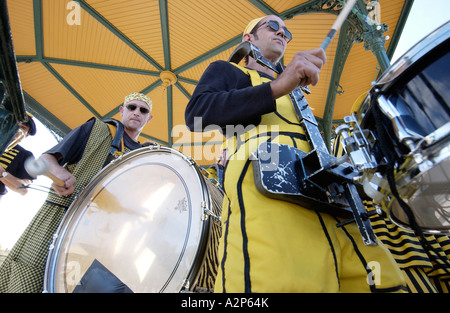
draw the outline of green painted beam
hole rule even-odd
[[[264,1],[262,0],[249,0],[250,3],[260,10],[266,15],[273,15],[280,16],[280,14]]]
[[[201,63],[222,52],[226,50],[235,46],[241,42],[242,38],[242,34],[240,34],[218,46],[203,54],[196,58],[173,70],[173,73],[177,75]]]
[[[136,74],[159,77],[160,72],[126,67],[110,65],[91,62],[87,62],[74,60],[45,57],[41,59],[35,56],[16,56],[17,63],[22,63],[41,62],[58,64],[65,65],[83,67],[114,71],[121,72]]]
[[[43,26],[42,5],[42,0],[33,0],[33,10],[34,24],[35,38],[36,56],[38,59],[42,59],[44,55],[43,38]]]
[[[173,87],[174,86],[170,85],[166,87],[167,97],[167,114],[168,130],[169,146],[172,147],[173,143],[172,131],[173,127]]]
[[[25,63],[40,62],[42,59],[35,55],[16,55],[16,61],[19,63]]]
[[[159,0],[160,15],[161,31],[164,53],[165,67],[166,70],[171,70],[171,62],[170,43],[169,22],[168,17],[168,13],[167,0]]]
[[[177,78],[178,81],[194,85],[197,85],[198,84],[198,80],[196,80],[192,79],[179,76]]]
[[[71,129],[67,125],[62,122],[37,101],[32,97],[24,91],[23,93],[26,105],[28,111],[36,117],[42,123],[49,129],[57,134],[58,136],[63,137],[69,133]]]
[[[144,133],[142,133],[139,135],[145,138],[156,142],[160,144],[165,146],[169,146],[170,148],[170,144],[169,143],[165,141],[148,135]]]
[[[178,82],[176,82],[175,85],[188,99],[190,99],[192,95]]]
[[[388,58],[391,60],[394,53],[397,47],[399,41],[403,32],[404,28],[410,12],[414,2],[414,0],[406,0],[403,7],[399,18],[393,35],[387,51]]]
[[[100,118],[101,118],[101,115],[83,98],[66,80],[49,64],[44,62],[43,64],[50,73],[70,92],[90,111],[94,114],[95,117]]]
[[[284,19],[290,19],[297,15],[317,13],[327,13],[337,15],[339,14],[340,10],[335,10],[334,8],[337,2],[334,3],[330,2],[328,7],[323,0],[311,0],[304,3],[298,5],[281,13],[280,17]]]
[[[150,85],[140,91],[140,93],[146,94],[150,92],[156,88],[162,85],[162,83],[161,79],[160,79],[156,81]]]
[[[165,64],[165,70],[172,71],[170,44],[169,20],[168,13],[168,7],[167,0],[159,0],[161,31]],[[167,112],[168,136],[169,140],[168,145],[171,147],[173,143],[172,131],[173,127],[173,88],[171,84],[165,88],[167,95]]]

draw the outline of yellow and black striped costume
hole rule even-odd
[[[375,234],[389,249],[402,270],[411,292],[443,292],[448,293],[450,288],[450,240],[448,236],[440,235],[425,235],[426,240],[431,249],[427,252],[413,232],[396,226],[386,215],[380,216],[377,215],[372,217],[372,222]]]
[[[379,246],[365,246],[355,223],[339,228],[335,225],[340,221],[331,215],[304,208],[298,205],[265,197],[255,188],[252,165],[249,155],[257,149],[258,144],[268,140],[293,146],[306,152],[310,150],[302,128],[299,124],[288,95],[277,100],[276,112],[263,115],[260,124],[240,135],[228,138],[225,144],[228,154],[224,177],[224,188],[226,195],[222,211],[223,228],[219,248],[219,270],[215,285],[215,292],[397,292],[406,289],[406,284],[399,268],[391,254],[381,242]],[[245,73],[250,76],[253,86],[270,81],[254,71],[239,67]],[[374,271],[377,277],[372,281]]]
[[[9,292],[26,292],[31,293],[42,292],[45,268],[49,247],[60,223],[72,201],[79,192],[101,168],[111,147],[112,137],[108,125],[96,119],[82,157],[80,161],[67,167],[67,170],[73,174],[77,179],[74,186],[76,190],[70,195],[62,198],[51,190],[46,200],[16,243],[7,257],[0,267],[0,292],[4,293]]]
[[[5,152],[0,156],[0,164],[7,172],[20,179],[27,179],[31,180],[34,178],[28,174],[24,167],[24,163],[26,159],[34,155],[29,151],[17,144],[16,146]],[[5,185],[0,181],[0,196],[7,193]]]
[[[5,151],[0,158],[0,164],[4,169],[8,169],[7,168],[18,154],[19,154],[19,150],[17,148],[13,148],[8,151]]]

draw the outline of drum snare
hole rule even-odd
[[[450,22],[448,22],[422,40],[388,69],[375,84],[364,100],[355,117],[346,117],[357,136],[364,135],[360,129],[369,130],[374,137],[360,149],[371,152],[368,160],[375,162],[375,166],[367,161],[362,165],[349,154],[349,158],[358,168],[362,168],[360,179],[363,184],[367,194],[377,202],[383,202],[387,205],[391,219],[400,226],[411,229],[416,222],[424,233],[450,234],[450,136],[450,74],[448,70],[450,63],[450,53],[448,49],[450,42]],[[392,166],[395,183],[394,188],[399,192],[400,202],[386,179]],[[403,202],[407,204],[414,216],[415,222],[408,219]]]

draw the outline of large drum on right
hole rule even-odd
[[[410,208],[417,223],[425,233],[450,233],[450,65],[450,23],[449,21],[423,39],[406,53],[383,74],[364,100],[356,116],[361,128],[371,130],[375,137],[371,152],[379,165],[384,163],[388,169],[393,163],[395,170],[395,183],[400,197],[404,202],[388,192],[384,200],[390,209],[390,217],[398,225],[411,228],[411,220],[405,212],[404,203]],[[386,178],[382,165],[376,169]]]

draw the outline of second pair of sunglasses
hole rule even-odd
[[[125,106],[127,107],[126,108],[131,111],[134,111],[138,106],[134,104],[129,104]],[[150,112],[149,109],[148,109],[144,107],[139,107],[140,112],[143,114],[148,114]]]

